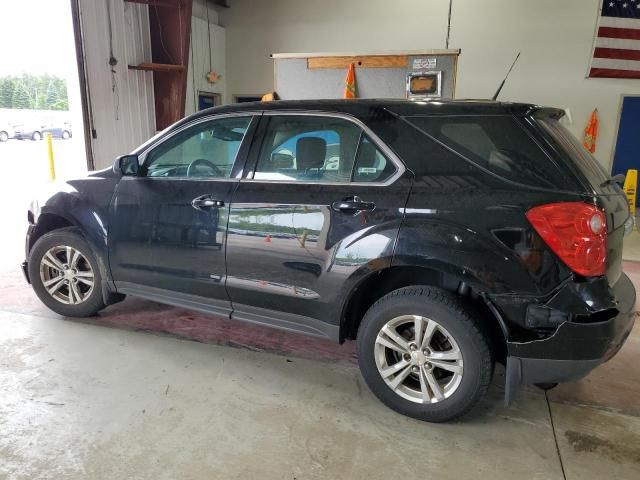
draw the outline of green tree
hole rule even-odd
[[[52,110],[56,110],[67,111],[69,110],[68,100],[65,96],[65,98],[61,98],[53,105],[51,107]]]
[[[12,103],[13,95],[15,87],[14,79],[11,77],[8,77],[0,79],[0,108],[12,108]]]
[[[29,109],[33,107],[32,99],[27,90],[25,86],[22,82],[18,82],[15,89],[14,89],[11,108],[20,109]]]
[[[68,101],[66,83],[64,79],[47,74],[39,75],[24,74],[19,76],[0,77],[0,108],[44,109],[59,110],[68,110]]]
[[[46,95],[44,103],[44,109],[55,109],[55,105],[60,101],[60,99],[57,88],[53,81],[50,81],[47,87]]]

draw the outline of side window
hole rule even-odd
[[[518,121],[511,116],[505,115],[493,116],[461,116],[449,117],[435,116],[407,117],[407,120],[452,149],[471,163],[484,168],[503,178],[520,183],[538,187],[557,188],[569,181],[563,171],[552,161]]]
[[[351,122],[340,118],[317,116],[271,116],[254,175],[256,180],[347,183],[351,180],[358,145],[362,130]]]
[[[252,117],[226,117],[220,119],[204,122],[189,128],[177,134],[150,152],[145,163],[145,174],[149,177],[193,177],[216,178],[229,178],[239,149]]]
[[[385,156],[369,139],[366,135],[363,135],[358,150],[352,180],[354,182],[383,182],[389,179],[396,171],[396,166],[389,160]]]

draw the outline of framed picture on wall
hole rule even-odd
[[[427,72],[411,72],[407,74],[406,89],[407,98],[411,100],[417,100],[431,98],[441,98],[442,71],[429,71]]]

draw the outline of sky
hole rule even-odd
[[[70,4],[69,0],[0,0],[0,76],[17,75],[24,73],[36,74],[49,73],[65,78],[74,73],[75,65],[75,51]]]

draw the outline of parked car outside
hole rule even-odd
[[[189,116],[116,161],[113,168],[91,173],[87,178],[69,181],[51,196],[34,201],[29,211],[24,273],[42,302],[62,316],[90,316],[130,295],[337,341],[357,340],[359,368],[372,392],[391,409],[418,419],[437,422],[457,418],[471,410],[487,392],[497,361],[506,365],[505,392],[507,402],[523,384],[549,385],[582,377],[618,352],[634,325],[635,288],[621,269],[622,240],[631,215],[620,188],[559,122],[563,111],[526,104],[481,101],[414,102],[378,100],[255,103],[215,108]]]
[[[43,137],[42,131],[45,125],[31,125],[19,124],[14,126],[14,138],[21,140],[31,140],[38,141],[42,139]]]
[[[0,123],[0,142],[5,142],[14,137],[14,131],[12,127],[8,124],[6,123]]]
[[[64,139],[68,139],[72,137],[72,128],[71,123],[65,122],[57,126],[51,126],[43,128],[41,132],[44,136],[48,133],[52,134],[52,138]]]

